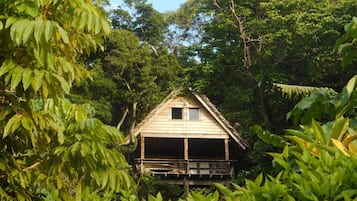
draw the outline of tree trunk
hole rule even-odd
[[[132,144],[135,140],[135,135],[134,131],[136,124],[136,118],[137,106],[138,102],[134,102],[132,106],[132,119],[133,119],[130,129],[129,133],[130,135],[130,140]]]

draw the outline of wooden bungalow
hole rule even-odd
[[[221,114],[206,96],[193,92],[188,95],[184,95],[180,90],[175,90],[160,104],[150,112],[144,120],[136,126],[133,134],[138,138],[138,145],[135,156],[135,161],[137,169],[141,174],[148,172],[155,176],[159,176],[170,183],[184,185],[187,190],[190,185],[208,185],[214,182],[219,182],[224,183],[229,182],[234,175],[234,165],[239,162],[236,153],[240,153],[247,148],[247,143],[243,140],[239,134]]]

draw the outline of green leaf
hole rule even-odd
[[[311,143],[312,141],[313,143],[313,138],[309,135],[301,131],[293,129],[287,129],[286,132],[294,136],[296,136],[306,141]]]
[[[12,69],[15,66],[12,60],[13,59],[6,59],[3,63],[0,69],[0,77],[9,72],[11,68]]]
[[[336,139],[340,141],[342,141],[342,139],[347,130],[349,126],[349,119],[347,118],[339,118],[334,121],[331,133],[331,138]]]
[[[20,125],[20,123],[22,115],[18,114],[15,114],[14,116],[10,118],[8,122],[7,122],[5,126],[3,135],[3,139],[9,135],[10,134],[14,132]]]
[[[278,163],[280,165],[286,170],[289,171],[290,170],[290,166],[289,163],[284,160],[283,160],[279,158],[274,158],[274,161]]]
[[[38,8],[35,2],[31,1],[27,1],[23,4],[26,4],[26,13],[33,17],[37,16],[38,12]]]
[[[329,141],[327,138],[323,129],[317,121],[313,120],[311,125],[312,131],[312,133],[311,134],[315,136],[317,140],[321,142],[322,144],[326,144],[330,142]]]
[[[20,19],[16,21],[15,21],[11,27],[10,32],[10,36],[13,41],[18,45],[20,45],[23,37],[23,32],[24,34],[25,29],[29,23],[30,21],[27,19]]]
[[[1,111],[0,109],[0,121],[4,120],[9,113],[10,115],[11,111],[8,109],[4,108],[3,107]]]
[[[334,200],[349,200],[349,198],[356,197],[357,194],[357,190],[353,189],[348,189],[344,190],[337,195]],[[343,199],[344,198],[346,199]]]
[[[96,16],[95,19],[95,34],[98,34],[100,31],[101,30],[100,17]]]
[[[58,132],[57,136],[59,144],[62,145],[63,144],[65,140],[65,136],[62,130],[60,129]]]
[[[43,66],[44,65],[44,61],[43,56],[41,53],[43,52],[42,49],[33,48],[33,52],[34,56],[39,64]]]
[[[41,19],[37,19],[35,23],[34,34],[35,39],[38,44],[40,40],[43,33],[44,29],[46,25],[45,25],[43,20]]]
[[[262,184],[263,178],[263,173],[261,173],[256,177],[255,182],[255,184],[259,186]]]
[[[92,28],[93,24],[93,15],[91,14],[88,15],[87,28],[89,32]]]
[[[11,87],[11,89],[15,89],[17,87],[21,80],[23,71],[23,68],[19,67],[16,67],[12,72]]]
[[[59,81],[62,88],[65,93],[69,93],[70,89],[70,87],[69,83],[65,80],[64,79],[64,78],[58,75],[54,74],[51,75],[54,77]]]
[[[349,80],[347,85],[346,87],[348,95],[349,96],[351,96],[352,92],[353,92],[356,85],[357,75],[354,76],[354,77]]]
[[[82,13],[81,16],[80,23],[78,27],[79,29],[83,29],[85,26],[88,20],[86,19],[88,19],[88,15],[86,13]]]
[[[9,17],[6,21],[5,28],[9,28],[12,24],[18,20],[18,18],[12,17],[13,16]]]
[[[223,185],[219,183],[215,183],[213,184],[223,195],[228,196],[229,196],[233,193],[230,189]]]
[[[286,144],[283,150],[282,156],[286,159],[288,159],[289,155],[289,148]]]
[[[64,43],[69,43],[69,39],[66,31],[58,24],[57,23],[57,27],[62,39]]]
[[[68,73],[69,72],[71,76],[72,77],[76,76],[75,75],[74,69],[72,65],[62,57],[59,57],[59,61],[61,66],[62,67],[64,72]]]
[[[111,30],[109,24],[106,20],[102,18],[101,21],[101,23],[102,29],[105,34],[109,34]]]
[[[46,21],[45,28],[45,38],[46,42],[48,42],[52,34],[53,28],[52,22],[50,21]]]
[[[28,117],[24,117],[21,119],[21,123],[24,128],[29,131],[33,131],[31,130],[35,127],[33,127],[33,123],[31,119]]]
[[[81,143],[81,147],[80,150],[81,156],[85,157],[87,154],[91,152],[90,148],[89,147],[86,143]]]
[[[28,40],[30,36],[33,32],[34,31],[35,21],[30,21],[27,25],[25,29],[24,30],[23,36],[22,39],[23,43],[26,43]]]
[[[22,74],[22,81],[24,90],[26,90],[30,85],[33,77],[32,74],[33,73],[31,69],[27,68],[25,68]]]
[[[81,182],[78,182],[78,183],[75,189],[75,201],[82,201],[82,186]]]
[[[32,79],[31,84],[31,85],[35,92],[38,91],[41,86],[44,73],[43,71],[40,71],[36,69],[34,72],[34,79]]]

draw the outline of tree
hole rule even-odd
[[[180,68],[174,55],[168,53],[166,49],[162,47],[156,50],[157,56],[146,43],[140,43],[139,38],[135,36],[132,32],[125,30],[113,30],[111,34],[105,42],[105,51],[92,56],[91,70],[94,81],[86,85],[83,82],[80,86],[73,88],[76,95],[72,100],[80,101],[78,95],[85,99],[85,102],[94,103],[97,116],[106,122],[117,127],[127,134],[133,129],[137,122],[143,118],[163,97],[169,93],[174,82],[177,78]]]
[[[114,29],[124,29],[132,31],[142,41],[144,41],[151,45],[151,46],[156,47],[163,44],[164,39],[165,35],[168,31],[168,25],[164,18],[164,15],[154,9],[151,4],[148,4],[146,0],[126,0],[124,2],[128,9],[129,8],[131,12],[128,11],[120,7],[111,11],[111,18]]]
[[[64,97],[70,90],[73,81],[79,81],[89,76],[84,66],[78,63],[78,57],[95,49],[101,44],[103,34],[109,34],[110,28],[97,6],[91,1],[23,1],[0,1],[1,18],[0,23],[0,33],[1,37],[0,46],[1,51],[0,56],[0,103],[0,134],[2,138],[0,145],[0,200],[96,200],[107,199],[123,190],[135,187],[132,179],[128,172],[130,168],[120,151],[118,145],[123,139],[122,134],[117,130],[88,115],[87,108],[68,102]]]

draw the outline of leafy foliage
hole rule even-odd
[[[216,185],[224,195],[227,200],[316,200],[348,200],[355,199],[357,195],[356,186],[356,175],[354,172],[356,161],[356,141],[357,137],[356,116],[356,98],[357,87],[356,83],[357,75],[355,75],[347,84],[339,94],[328,96],[323,96],[324,100],[321,102],[321,97],[313,95],[304,99],[295,106],[295,118],[299,119],[302,115],[311,121],[302,125],[300,130],[292,129],[287,130],[288,135],[286,136],[292,143],[285,146],[284,150],[280,153],[270,153],[274,158],[274,162],[282,168],[281,172],[275,176],[268,176],[259,175],[254,181],[246,180],[246,187],[234,186],[236,190],[232,191],[225,187],[220,185]],[[321,118],[321,114],[328,113],[332,114],[327,118]],[[315,118],[321,119],[325,124],[321,125]],[[320,94],[326,94],[326,91],[320,91]],[[323,105],[333,105],[327,107]]]
[[[300,97],[305,97],[310,95],[316,91],[321,91],[325,90],[329,93],[331,94],[335,94],[336,93],[333,89],[324,87],[315,87],[307,86],[291,85],[274,83],[273,86],[278,88],[283,94],[283,96],[289,98],[289,99],[293,98],[296,99]]]
[[[276,176],[259,174],[254,180],[246,180],[246,185],[243,187],[233,184],[234,191],[220,184],[215,184],[223,196],[225,200],[322,200],[351,200],[357,198],[355,169],[357,160],[356,147],[357,132],[355,111],[343,110],[343,113],[338,113],[332,121],[328,121],[322,125],[314,119],[308,124],[302,125],[300,130],[288,128],[286,137],[290,142],[286,145],[281,153],[269,153],[274,159],[274,164],[282,169]],[[357,90],[357,86],[355,80],[357,76],[354,76],[348,83],[341,93],[335,95],[331,100],[341,98],[341,96],[349,94],[351,98],[344,102],[340,101],[340,107],[345,108],[348,104],[355,108],[355,101],[357,98],[353,95]],[[347,90],[349,93],[345,94]]]
[[[125,30],[113,30],[110,35],[104,43],[105,51],[94,55],[87,61],[93,81],[89,83],[83,82],[74,87],[73,93],[76,94],[70,96],[73,101],[80,103],[89,103],[94,105],[96,116],[105,122],[114,125],[126,133],[128,133],[138,120],[142,119],[144,115],[158,103],[162,97],[169,92],[173,83],[177,78],[180,68],[174,55],[168,53],[165,48],[161,48],[157,49],[157,56],[146,43],[141,43],[138,38],[132,32]]]
[[[206,189],[195,189],[191,191],[190,191],[186,197],[185,200],[190,201],[214,201],[219,200],[219,195],[218,191],[210,192]],[[181,198],[180,201],[182,200]]]
[[[129,173],[129,167],[118,146],[123,137],[115,128],[106,125],[87,114],[87,107],[72,104],[63,98],[70,90],[73,81],[78,81],[89,76],[83,65],[78,63],[77,58],[81,55],[97,48],[101,43],[103,35],[109,34],[110,28],[108,23],[103,17],[99,8],[91,1],[0,1],[0,33],[1,37],[0,44],[1,51],[0,56],[1,67],[0,72],[0,135],[2,139],[0,143],[0,200],[99,200],[108,199],[121,190],[136,187]]]
[[[345,27],[345,29],[346,33],[336,42],[335,49],[338,53],[346,52],[346,55],[344,55],[343,60],[343,65],[351,64],[353,62],[357,55],[356,47],[356,43],[357,23],[357,17],[353,17],[352,22],[348,23]]]

